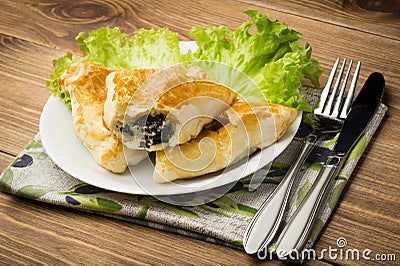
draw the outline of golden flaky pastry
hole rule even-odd
[[[108,75],[106,80],[107,90],[107,97],[104,106],[104,121],[109,129],[114,129],[115,133],[119,138],[121,135],[121,130],[120,132],[126,109],[133,96],[139,87],[158,70],[154,69],[141,69],[139,70],[126,70],[116,71]]]
[[[107,75],[113,71],[99,66],[89,62],[77,62],[70,65],[64,74],[58,80],[59,85],[70,93],[71,97],[72,115],[77,138],[78,137],[91,153],[96,162],[105,168],[116,173],[123,173],[128,165],[125,159],[123,146],[121,141],[112,134],[103,121],[104,104],[107,96],[106,79]],[[126,150],[127,156],[137,162],[145,158],[148,155],[142,151],[136,151]]]
[[[187,69],[182,66],[176,65],[162,70],[153,75],[144,82],[139,89],[135,87],[125,89],[134,91],[127,109],[110,107],[113,100],[111,91],[119,81],[114,77],[108,84],[110,92],[107,98],[105,112],[105,117],[110,117],[109,123],[115,135],[122,139],[123,143],[131,149],[145,149],[149,151],[161,150],[166,147],[184,143],[197,136],[204,126],[229,107],[237,98],[237,94],[225,86],[206,80],[206,74],[200,67],[191,67]],[[117,107],[119,98],[115,98]]]
[[[221,170],[251,154],[258,149],[264,148],[279,140],[297,116],[297,110],[279,105],[263,103],[248,103],[239,101],[233,104],[232,107],[225,112],[225,118],[228,122],[216,130],[210,129],[204,129],[196,138],[185,144],[167,149],[156,153],[156,163],[153,178],[158,183],[168,182],[177,179],[191,178]]]

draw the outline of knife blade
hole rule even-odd
[[[276,252],[279,258],[285,258],[289,256],[294,252],[297,256],[303,250],[309,238],[315,223],[321,210],[335,178],[339,173],[348,155],[353,147],[361,137],[379,105],[382,99],[385,86],[385,80],[381,73],[374,72],[368,78],[354,102],[346,120],[338,137],[336,144],[309,191],[307,195],[290,219],[278,239],[275,245]]]

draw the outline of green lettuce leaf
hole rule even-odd
[[[53,95],[60,97],[65,104],[66,104],[69,109],[71,109],[71,101],[70,97],[69,92],[62,89],[59,85],[57,81],[57,78],[61,76],[65,71],[69,65],[73,62],[72,58],[72,54],[67,54],[59,59],[53,60],[54,71],[50,74],[50,78],[46,80],[46,87],[50,90],[52,91]]]
[[[151,29],[140,29],[132,38],[128,39],[125,34],[121,33],[119,28],[110,28],[104,27],[93,31],[89,34],[82,32],[76,37],[76,41],[79,46],[81,51],[85,54],[85,60],[95,63],[99,65],[114,69],[126,69],[149,68],[154,68],[179,63],[181,59],[180,53],[179,42],[177,35],[165,28],[157,30]]]
[[[188,34],[195,37],[198,48],[195,52],[190,52],[184,56],[187,61],[196,60],[212,61],[226,64],[248,76],[262,92],[267,101],[284,105],[306,111],[311,111],[310,107],[304,100],[299,91],[303,77],[309,79],[315,87],[319,87],[319,77],[322,72],[318,67],[318,61],[311,57],[311,46],[307,44],[301,48],[299,41],[302,37],[300,33],[289,29],[284,23],[269,20],[267,15],[262,15],[257,11],[250,10],[244,12],[253,20],[245,22],[234,31],[222,26],[210,26],[206,29],[199,27],[193,27]],[[246,95],[253,93],[259,93],[255,90],[248,92],[248,86],[244,86],[238,89],[239,94]],[[252,35],[251,31],[255,31]]]

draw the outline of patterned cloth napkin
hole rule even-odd
[[[60,205],[126,220],[143,225],[176,233],[232,247],[243,248],[242,239],[245,229],[257,210],[278,184],[293,160],[301,140],[294,139],[284,152],[274,160],[270,168],[263,168],[257,172],[257,176],[262,178],[262,183],[255,190],[249,189],[250,178],[245,178],[241,180],[223,196],[211,202],[205,204],[192,207],[174,205],[149,196],[124,194],[105,190],[85,183],[67,174],[55,164],[47,154],[41,142],[39,133],[34,138],[9,166],[3,172],[0,176],[0,190],[10,193],[48,203]],[[371,139],[387,110],[386,106],[381,104],[369,125],[364,135],[352,151],[338,177],[314,229],[308,244],[312,245],[324,226],[336,204],[361,155]],[[314,149],[294,187],[294,192],[289,201],[289,206],[284,216],[284,223],[292,215],[312,185],[325,159],[336,140],[336,135],[326,137],[318,148]],[[316,92],[308,91],[307,98],[312,105],[318,101],[319,96]],[[175,201],[184,201],[196,196],[192,193],[184,196],[173,196]]]

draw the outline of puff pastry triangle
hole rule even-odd
[[[249,103],[238,101],[229,109],[225,112],[226,124],[215,130],[211,129],[205,129],[194,139],[187,143],[161,151],[157,151],[155,169],[153,176],[154,180],[159,183],[169,182],[178,179],[184,179],[196,177],[221,170],[252,154],[255,150],[264,148],[279,140],[297,116],[297,110],[280,105],[263,103]]]

